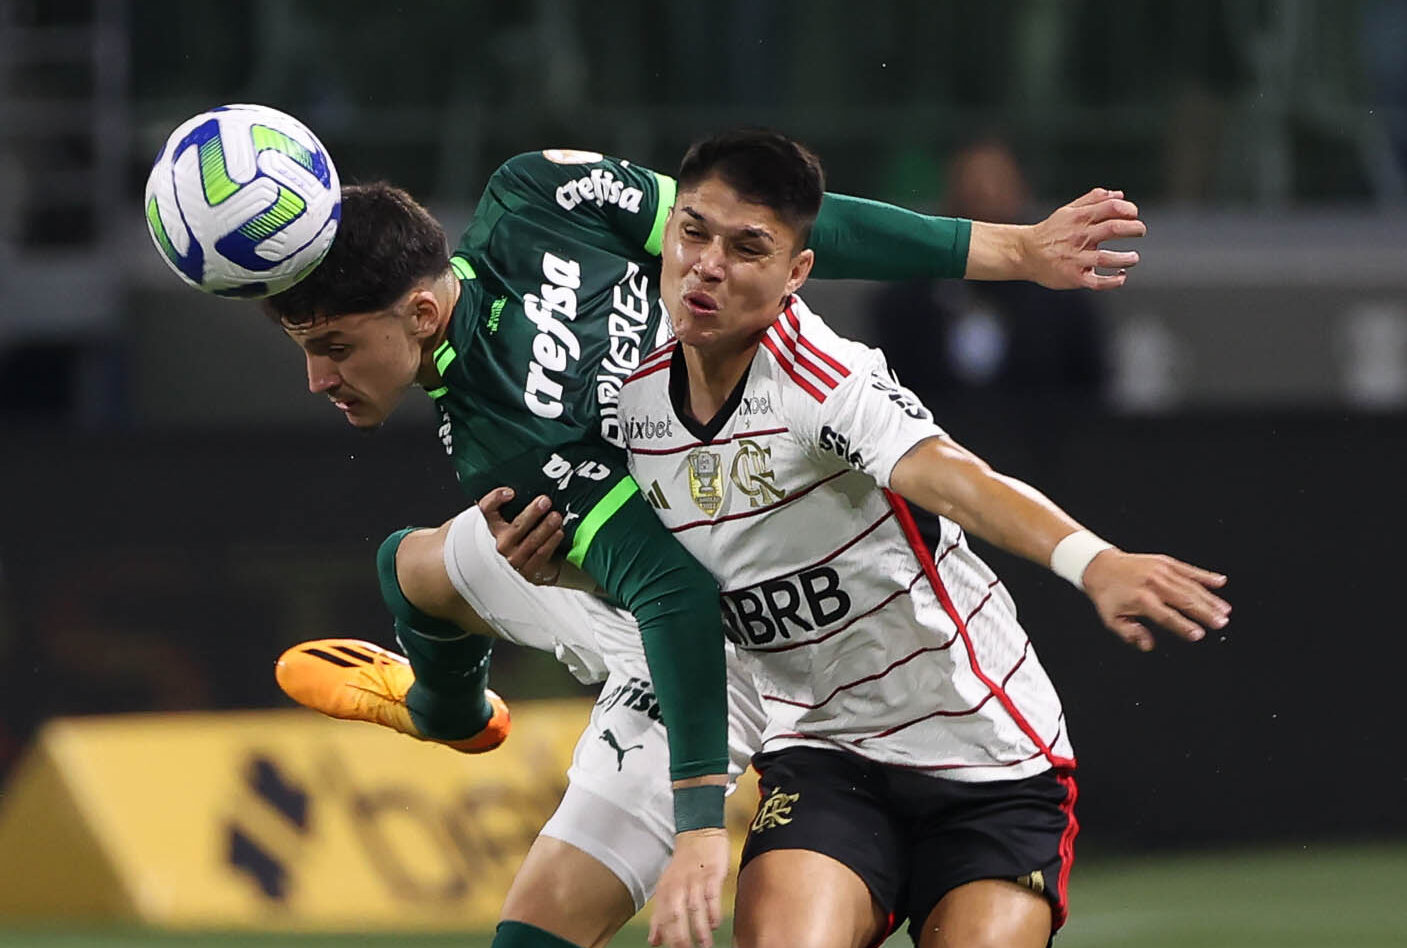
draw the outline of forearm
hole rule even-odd
[[[969,265],[969,236],[976,231],[967,219],[929,216],[884,203],[838,194],[826,193],[809,244],[816,254],[816,263],[812,274],[815,278],[893,280],[924,278],[949,278],[963,276]]]
[[[636,492],[600,527],[580,563],[609,594],[627,607],[637,619],[653,684],[668,734],[671,777],[675,780],[727,774],[727,706],[724,643],[717,584],[709,573],[665,530],[641,496]]]
[[[896,467],[890,481],[897,492],[926,509],[958,524],[968,533],[1009,552],[1048,568],[1052,551],[1061,539],[1081,529],[1081,525],[1036,489],[1019,480],[993,471],[984,461],[945,438],[931,438],[914,447]]]

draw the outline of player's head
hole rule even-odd
[[[403,191],[385,183],[343,187],[341,220],[331,249],[314,271],[293,287],[264,301],[264,309],[304,351],[310,392],[326,395],[356,427],[373,427],[383,422],[417,378],[426,358],[427,345],[447,320],[457,287],[452,278],[443,229],[428,212]]]
[[[814,258],[806,245],[821,202],[825,183],[818,158],[803,146],[775,132],[762,129],[742,129],[723,133],[692,145],[681,162],[676,200],[663,239],[661,289],[677,335],[687,345],[703,347],[742,345],[752,341],[779,316],[787,298],[805,282]]]

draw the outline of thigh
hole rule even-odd
[[[444,574],[466,606],[495,635],[516,644],[551,652],[583,683],[594,683],[604,679],[607,669],[603,655],[603,638],[622,639],[635,625],[627,612],[607,606],[587,592],[534,585],[517,573],[499,553],[479,508],[471,507],[454,518],[443,531],[442,558]]]
[[[1044,926],[1046,938],[1064,922],[1066,911],[1066,887],[1078,825],[1074,817],[1075,785],[1072,774],[1050,771],[1020,780],[977,783],[964,783],[914,774],[904,776],[905,793],[914,793],[928,781],[923,801],[913,796],[913,871],[904,908],[916,943],[921,935],[914,927],[929,919],[948,896],[976,882],[1001,883],[970,888],[956,903],[970,907],[959,916],[965,920],[983,916],[975,908],[1000,897],[1014,906],[1028,905]]]
[[[542,832],[572,844],[598,859],[616,873],[633,897],[637,910],[650,896],[672,852],[674,837],[673,794],[669,777],[668,739],[638,639],[634,650],[616,650],[606,654],[610,672],[574,751],[568,774],[569,788],[561,804]],[[755,723],[748,715],[735,713],[730,718],[730,776],[735,777],[745,768],[758,743]]]
[[[740,872],[733,924],[734,943],[737,948],[859,948],[878,943],[889,930],[889,914],[872,895],[868,886],[850,867],[832,857],[804,849],[773,849],[755,856]]]
[[[919,948],[1044,948],[1052,935],[1052,906],[1046,899],[1026,887],[1010,881],[987,879],[967,883],[948,892],[930,912],[920,932],[911,931]]]
[[[513,881],[501,912],[501,919],[522,922],[538,927],[575,944],[589,948],[606,944],[637,910],[631,894],[615,872],[590,854],[562,840],[543,835],[534,842]]]
[[[740,945],[830,945],[869,944],[887,934],[907,873],[906,842],[889,810],[885,779],[879,767],[843,752],[801,747],[760,755],[755,759],[762,798],[744,847],[735,919]]]

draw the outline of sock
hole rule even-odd
[[[521,922],[504,920],[498,925],[490,948],[579,948],[573,943],[535,926]]]
[[[376,558],[382,597],[394,617],[396,636],[417,677],[406,696],[406,704],[417,730],[424,736],[441,740],[456,740],[470,737],[482,730],[492,716],[492,708],[485,695],[493,638],[465,632],[453,623],[431,617],[412,604],[404,595],[395,572],[395,553],[405,535],[414,528],[395,532],[382,543]]]

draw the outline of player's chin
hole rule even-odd
[[[346,409],[342,409],[344,416],[349,424],[353,427],[360,430],[373,430],[380,427],[386,421],[386,413],[363,403],[359,403]]]

